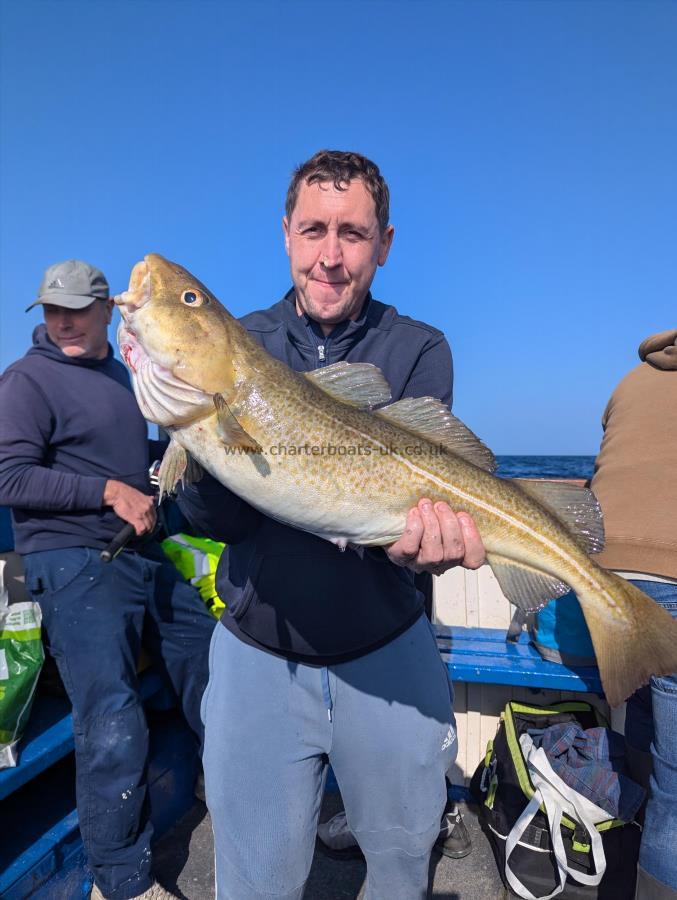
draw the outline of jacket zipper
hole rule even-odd
[[[327,337],[324,342],[316,344],[317,352],[318,368],[326,367],[329,347],[329,340]]]

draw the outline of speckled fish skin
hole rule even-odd
[[[475,519],[491,564],[512,561],[563,581],[576,591],[589,625],[608,699],[615,706],[653,675],[677,671],[677,624],[649,597],[592,561],[563,523],[512,481],[506,481],[373,412],[362,410],[333,398],[304,375],[296,373],[264,351],[198,280],[183,268],[152,253],[133,268],[129,290],[115,298],[124,316],[118,339],[144,416],[162,427],[214,477],[268,516],[340,544],[387,545],[403,535],[407,512],[421,497],[447,501],[455,511],[465,511]],[[214,398],[219,393],[241,429],[262,452],[228,444],[216,414]]]

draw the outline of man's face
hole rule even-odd
[[[43,304],[47,335],[68,357],[104,359],[108,352],[107,329],[112,313],[112,300],[94,300],[89,306],[76,310],[52,304]]]
[[[384,265],[392,242],[394,230],[390,224],[382,234],[379,229],[374,200],[360,179],[354,179],[340,192],[329,182],[308,184],[302,182],[292,217],[283,219],[286,249],[289,256],[298,314],[304,312],[320,325],[325,335],[329,334],[335,325],[358,317],[378,266]]]

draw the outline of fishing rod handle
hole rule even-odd
[[[135,527],[130,523],[126,523],[120,530],[111,540],[106,547],[100,553],[100,557],[103,562],[108,563],[112,561],[122,550],[127,543],[135,534]]]
[[[100,557],[103,562],[108,563],[115,559],[127,543],[135,534],[135,527],[130,523],[126,523],[103,550],[100,553]],[[159,498],[157,493],[159,481],[160,460],[155,460],[149,468],[148,473],[151,484],[154,489],[154,500],[157,508]]]

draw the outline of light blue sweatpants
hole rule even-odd
[[[348,823],[367,859],[367,900],[423,900],[427,895],[429,861],[446,798],[445,774],[457,752],[451,688],[428,621],[423,616],[401,636],[384,647],[355,660],[327,668],[292,663],[244,644],[223,627],[216,627],[210,649],[210,680],[201,705],[205,729],[204,763],[207,799],[215,837],[217,900],[301,900],[311,865],[328,758],[333,767],[345,805]]]

